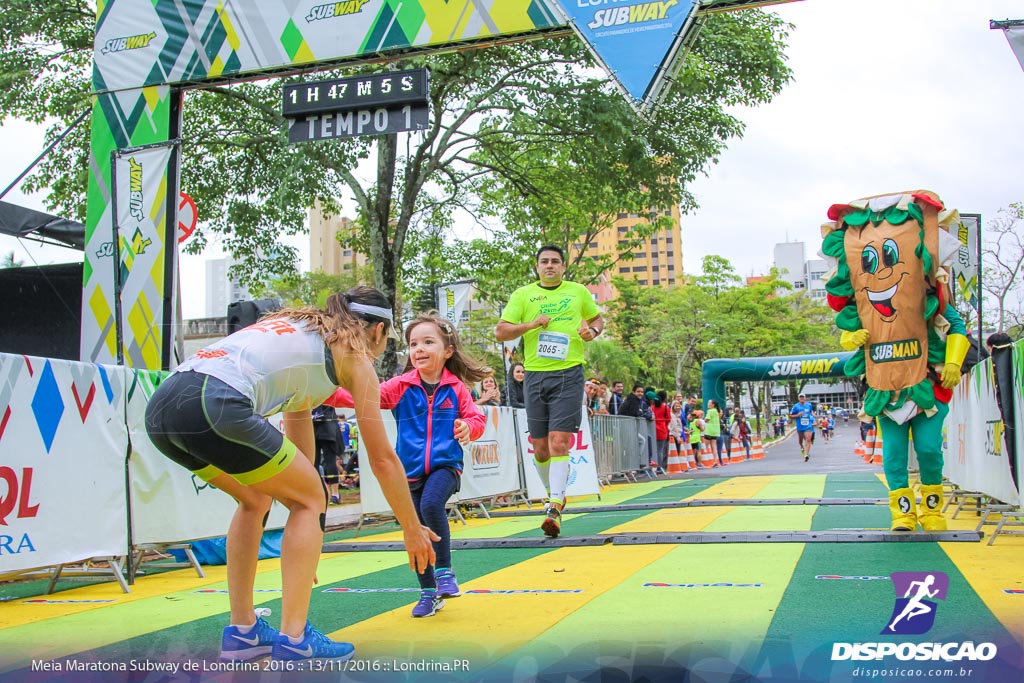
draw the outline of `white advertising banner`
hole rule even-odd
[[[454,498],[461,501],[485,498],[515,491],[522,488],[519,477],[514,414],[511,408],[482,407],[487,419],[485,430],[481,438],[464,447],[463,471],[461,479],[461,488]],[[370,467],[363,442],[359,441],[360,482],[360,496],[363,514],[387,513],[391,511],[377,480]],[[394,417],[390,411],[384,411],[382,415],[389,440],[394,443],[398,440]]]
[[[460,325],[463,312],[471,294],[473,284],[469,281],[438,285],[436,290],[437,308],[441,317],[447,320],[458,329]]]
[[[944,447],[944,476],[964,489],[982,492],[1008,504],[1020,504],[1020,495],[1013,483],[1008,456],[1003,437],[1003,424],[997,402],[992,374],[992,361],[988,359],[972,368],[955,390],[944,430],[946,435]]]
[[[134,544],[165,544],[225,536],[237,505],[233,498],[212,486],[162,454],[150,441],[145,426],[144,418],[149,399],[165,373],[141,370],[128,370],[127,417],[132,445],[132,455],[130,460],[132,521],[132,540]],[[272,505],[266,529],[282,529],[289,511],[276,501]]]
[[[581,427],[574,438],[570,453],[570,469],[567,490],[566,497],[591,495],[599,493],[599,483],[596,471],[596,465],[588,416],[583,411]],[[519,413],[519,423],[521,442],[524,449],[523,459],[527,493],[530,499],[542,499],[548,496],[534,462],[534,452],[528,429],[525,409],[517,409]]]
[[[464,447],[464,467],[460,490],[456,497],[460,500],[473,500],[513,492],[521,489],[516,442],[516,431],[513,408],[484,406],[483,410],[487,418],[487,425],[481,438]]]
[[[125,461],[127,438],[121,409],[125,382],[122,368],[0,353],[0,451],[3,455],[0,467],[0,574],[86,560],[93,557],[125,555],[128,547],[125,490]]]

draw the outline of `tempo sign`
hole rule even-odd
[[[427,129],[429,121],[429,110],[426,104],[413,106],[408,104],[398,109],[382,107],[375,109],[361,109],[307,116],[305,119],[291,120],[288,136],[289,142],[293,143],[353,137],[363,135],[376,135],[406,131]]]
[[[344,78],[287,85],[282,90],[282,115],[291,120],[289,142],[300,142],[366,135],[374,135],[427,128],[429,118],[428,96],[429,92],[429,73],[425,68],[403,71],[392,71]]]

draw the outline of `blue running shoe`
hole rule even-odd
[[[437,587],[437,596],[440,598],[453,598],[462,596],[453,571],[450,567],[435,571],[435,576]]]
[[[243,633],[235,626],[228,626],[224,628],[220,655],[221,660],[230,661],[242,661],[265,656],[271,653],[272,645],[279,632],[272,627],[262,617],[258,617],[255,625],[247,633]]]
[[[433,616],[436,612],[444,607],[444,601],[438,597],[437,591],[430,589],[425,589],[421,591],[421,597],[412,610],[412,616],[416,618],[428,617]]]
[[[354,646],[349,643],[333,641],[314,627],[307,621],[301,641],[296,645],[285,633],[279,633],[273,642],[271,656],[273,660],[293,662],[331,661],[340,662],[348,661],[354,654]]]

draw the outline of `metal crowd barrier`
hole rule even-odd
[[[598,479],[604,482],[610,482],[614,477],[635,480],[635,472],[647,470],[649,461],[647,441],[648,426],[647,421],[642,418],[597,414],[590,419]]]

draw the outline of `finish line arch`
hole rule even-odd
[[[844,370],[847,360],[853,356],[852,352],[738,359],[712,359],[702,363],[702,399],[706,408],[708,400],[715,399],[719,406],[726,406],[725,381],[749,381],[782,380],[829,377],[847,378]]]
[[[177,222],[182,133],[182,94],[185,89],[321,70],[384,63],[403,57],[579,33],[634,105],[654,105],[703,15],[794,0],[686,0],[658,3],[639,0],[579,3],[575,0],[504,0],[485,3],[468,0],[297,0],[285,3],[226,3],[218,0],[108,0],[98,3],[94,49],[92,106],[80,358],[85,362],[122,363],[135,368],[171,369],[173,336],[180,317],[177,304]],[[592,31],[609,23],[643,22],[645,31],[613,36],[614,46]],[[663,56],[651,53],[656,30],[667,53]],[[640,46],[626,50],[620,39]]]

